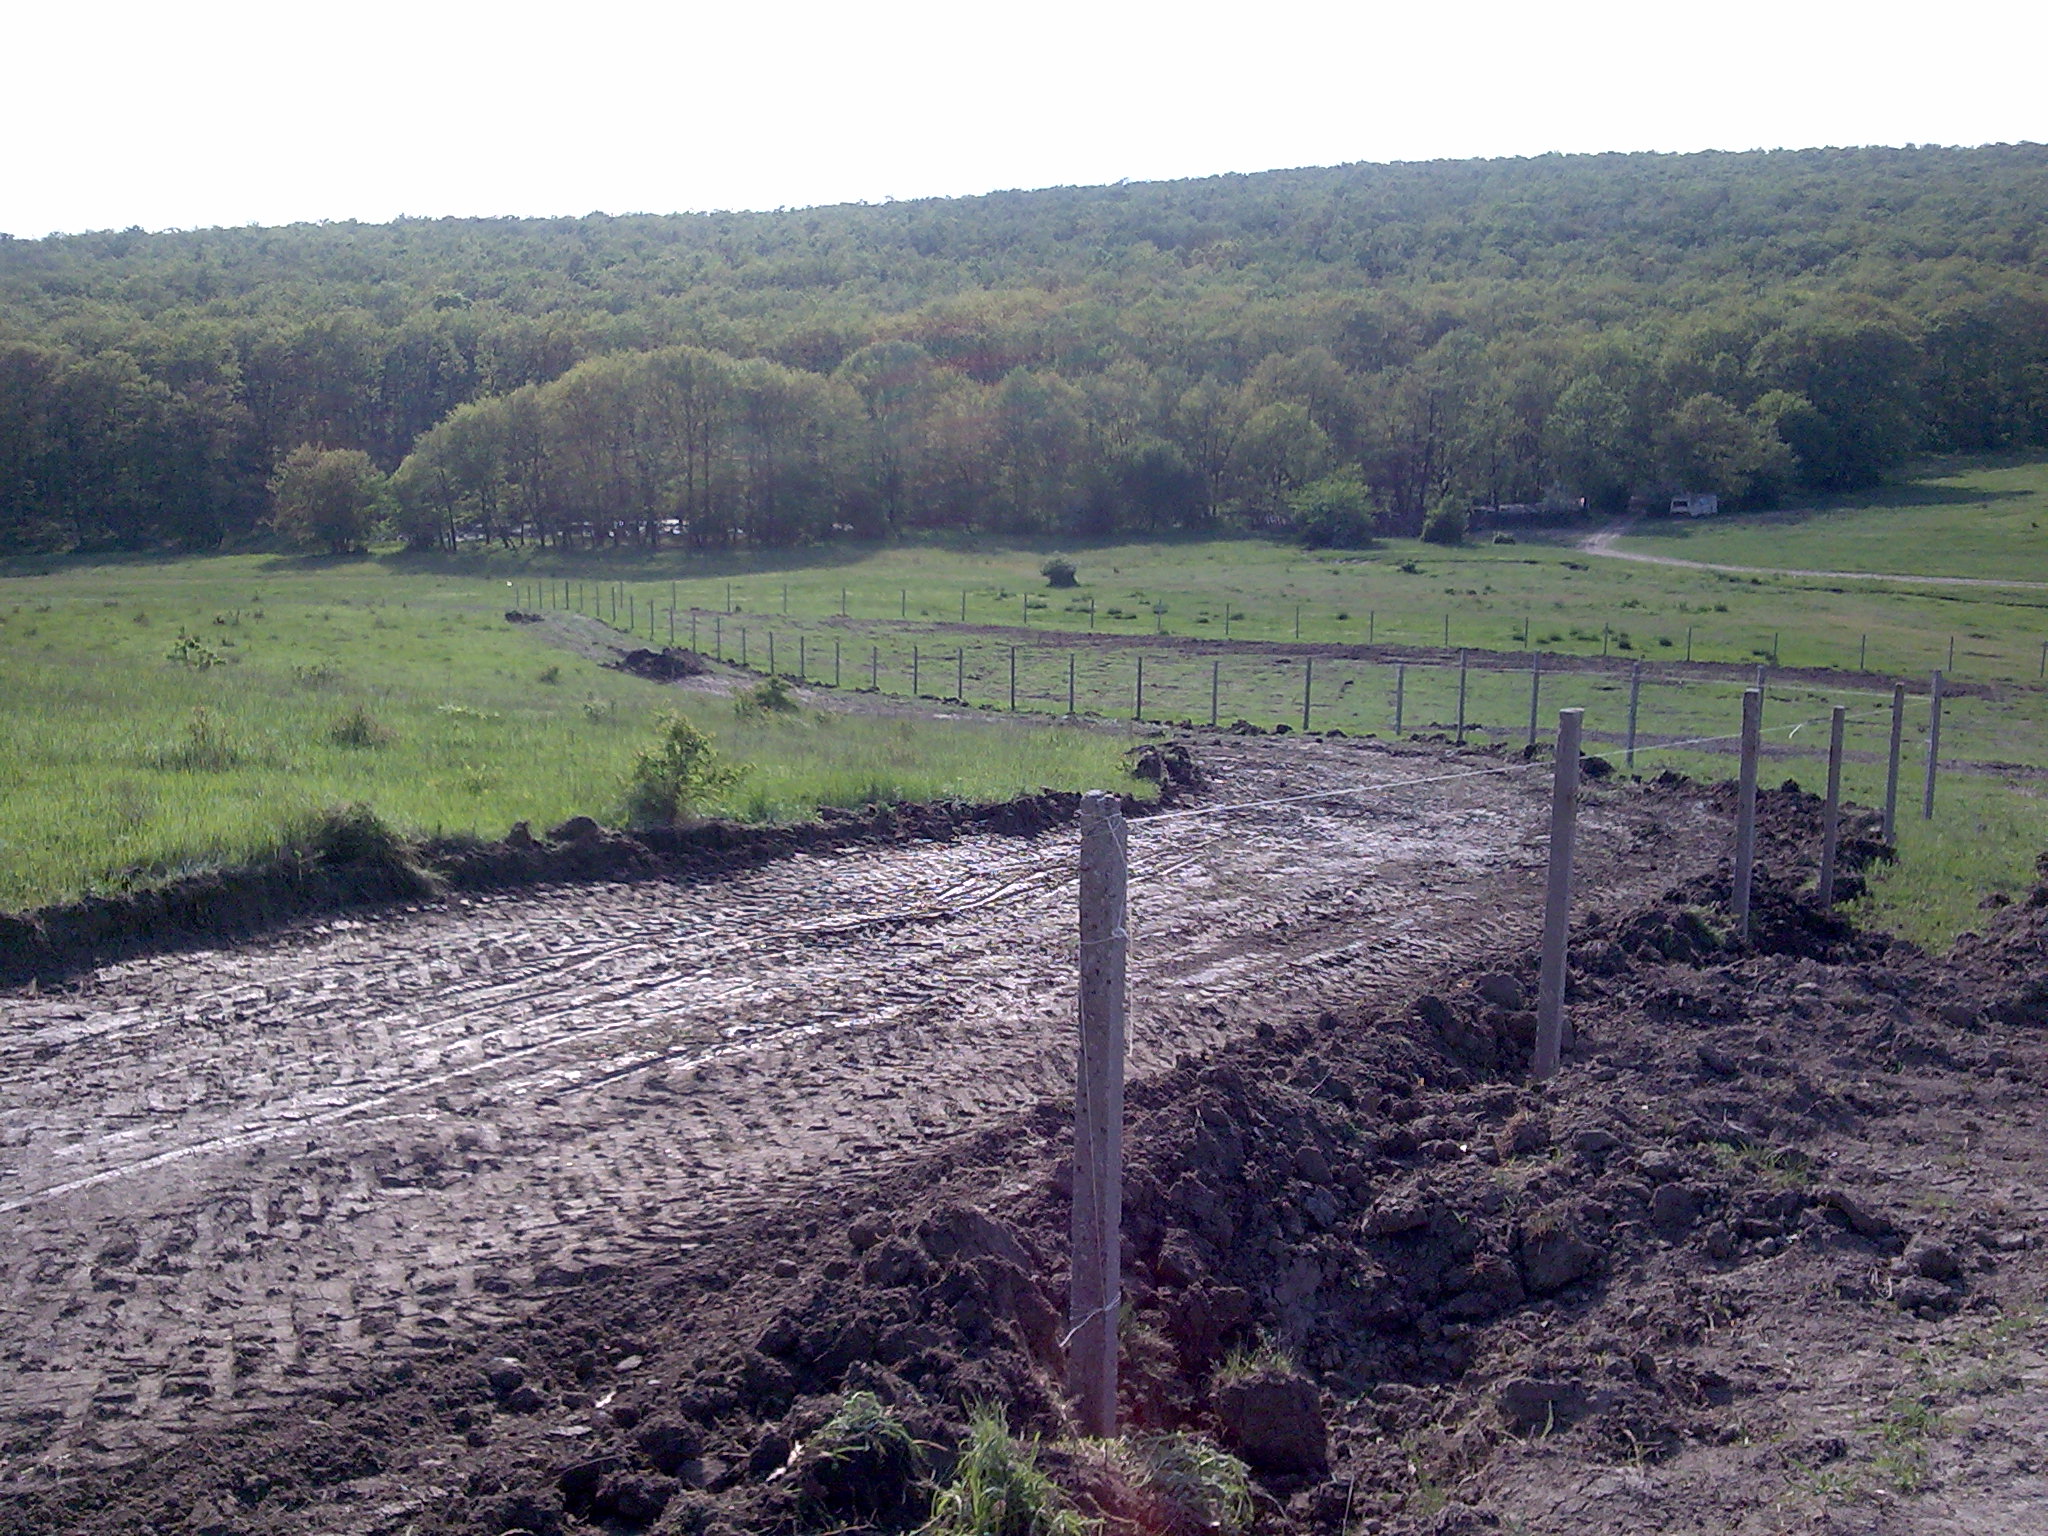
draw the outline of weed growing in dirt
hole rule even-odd
[[[1928,1440],[1944,1431],[1940,1413],[1919,1397],[1901,1396],[1887,1404],[1877,1429],[1881,1447],[1872,1463],[1881,1477],[1898,1493],[1911,1493],[1923,1485],[1928,1475]]]
[[[1262,1340],[1252,1345],[1236,1345],[1227,1351],[1213,1373],[1212,1384],[1221,1387],[1270,1370],[1300,1375],[1299,1363],[1290,1351],[1269,1341]]]
[[[1787,1147],[1764,1147],[1732,1141],[1719,1141],[1712,1144],[1712,1151],[1718,1166],[1726,1171],[1747,1173],[1781,1189],[1804,1188],[1814,1181],[1809,1157],[1795,1149]]]
[[[1086,1536],[1093,1526],[1074,1509],[1065,1494],[1037,1465],[1037,1441],[1012,1436],[1000,1407],[982,1407],[974,1412],[952,1476],[935,1494],[931,1515],[918,1536]]]
[[[922,1496],[929,1468],[927,1450],[872,1392],[858,1391],[850,1394],[828,1422],[800,1449],[805,1497],[837,1521],[900,1527]]]
[[[1197,1434],[1139,1434],[1099,1444],[1099,1455],[1112,1477],[1114,1513],[1126,1517],[1137,1529],[1165,1536],[1232,1536],[1248,1526],[1254,1509],[1249,1472],[1244,1463]]]
[[[628,780],[624,802],[628,824],[639,827],[672,825],[679,817],[739,781],[745,771],[723,760],[709,735],[682,715],[665,715],[657,721],[657,743],[636,755]]]

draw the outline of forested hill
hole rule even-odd
[[[2021,147],[1592,156],[1352,167],[773,213],[398,222],[0,240],[0,546],[23,548],[213,542],[255,530],[270,511],[269,479],[294,448],[359,449],[394,478],[385,507],[418,543],[465,537],[783,542],[938,525],[1084,533],[1278,518],[1311,487],[1363,483],[1366,507],[1387,527],[1414,528],[1431,506],[1584,495],[1599,505],[1684,487],[1754,500],[1869,481],[1915,451],[2048,444],[2048,146]]]

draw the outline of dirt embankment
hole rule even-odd
[[[1077,793],[1048,791],[1006,802],[868,806],[857,810],[824,809],[817,821],[763,827],[715,820],[687,827],[621,831],[578,816],[537,837],[522,823],[497,842],[438,840],[409,845],[376,831],[353,836],[346,820],[318,830],[308,845],[263,864],[208,872],[137,890],[14,914],[0,913],[0,985],[55,981],[85,968],[130,956],[231,942],[323,914],[472,893],[560,883],[717,876],[797,854],[987,834],[1027,837],[1072,820],[1080,802]],[[1179,785],[1167,777],[1161,803],[1171,803]],[[1136,816],[1153,807],[1133,800],[1125,808]]]

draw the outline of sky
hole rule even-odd
[[[0,230],[21,237],[129,226],[157,229],[446,215],[559,215],[795,207],[1347,163],[1571,152],[2048,140],[2048,94],[2038,71],[2048,40],[2048,3],[1732,0],[1717,4],[1555,3],[1209,5],[1060,0],[1005,7],[905,0],[737,5],[360,0],[346,7],[237,0],[75,0],[15,8],[2,28],[12,65],[0,105]]]

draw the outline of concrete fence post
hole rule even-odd
[[[1888,759],[1882,829],[1883,840],[1892,844],[1896,837],[1896,818],[1907,686],[1902,682],[1895,682],[1893,691]]]
[[[1738,939],[1748,939],[1751,886],[1754,864],[1758,762],[1760,747],[1763,696],[1760,689],[1752,688],[1744,692],[1742,703],[1741,754],[1738,789],[1737,830],[1731,901]]]
[[[1117,798],[1099,790],[1084,795],[1080,824],[1080,960],[1068,1346],[1068,1382],[1084,1433],[1097,1438],[1113,1438],[1117,1427],[1117,1351],[1120,1293],[1121,1144],[1125,1041],[1126,903],[1126,838]]]
[[[1943,671],[1933,673],[1930,702],[1930,720],[1923,802],[1923,820],[1933,820],[1939,759],[1944,677]]]
[[[1533,749],[1536,743],[1539,717],[1541,672],[1541,653],[1533,653],[1532,658],[1527,747]]]
[[[1824,908],[1833,906],[1838,845],[1839,816],[1846,707],[1838,705],[1831,710],[1827,789],[1823,812],[1823,838],[1818,887],[1819,901]]]
[[[1641,663],[1638,659],[1631,664],[1628,704],[1625,755],[1625,766],[1628,771],[1633,772],[1635,765],[1641,678]]]
[[[1538,1081],[1555,1074],[1570,1039],[1565,1020],[1566,953],[1569,924],[1581,731],[1584,710],[1573,708],[1559,711],[1555,754],[1545,906],[1537,1006],[1537,1032],[1532,1074]]]

